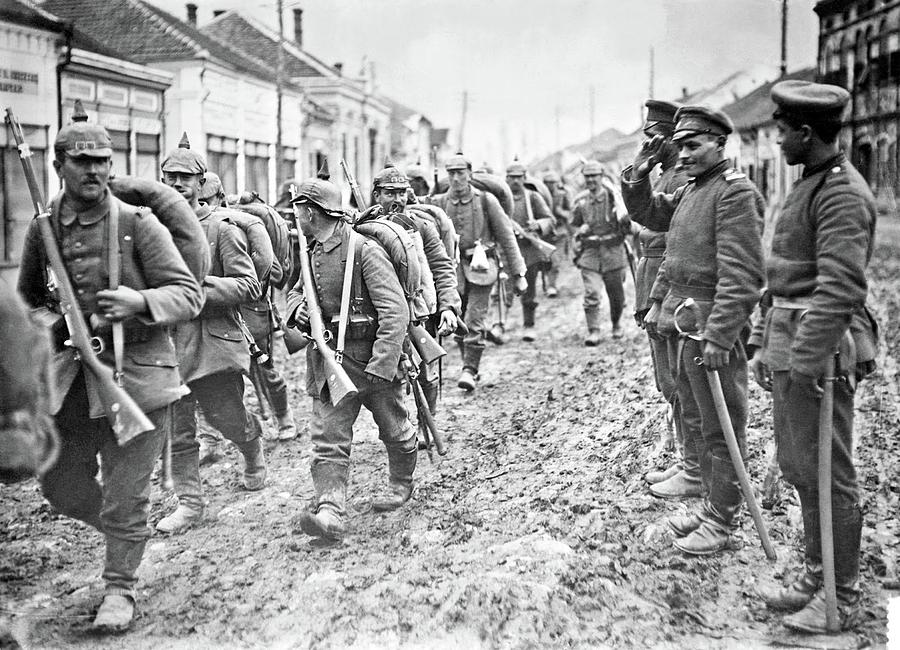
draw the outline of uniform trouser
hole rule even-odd
[[[256,415],[248,411],[243,403],[244,383],[243,374],[238,371],[218,372],[188,383],[191,393],[175,404],[174,430],[172,441],[172,470],[175,489],[181,503],[197,508],[202,507],[202,495],[199,478],[199,446],[197,438],[197,406],[201,409],[206,420],[210,425],[222,433],[225,438],[240,446],[255,439],[262,434],[262,426]]]
[[[552,243],[557,247],[550,257],[549,264],[545,266],[544,276],[546,277],[548,288],[556,288],[560,269],[567,254],[566,245],[566,238],[559,237]]]
[[[625,268],[602,273],[582,268],[581,273],[584,289],[583,305],[589,330],[599,330],[599,312],[601,300],[600,288],[604,286],[609,301],[611,322],[614,326],[618,325],[625,303],[624,285],[625,275]]]
[[[700,516],[729,527],[742,501],[737,474],[732,464],[721,424],[716,411],[705,367],[695,364],[695,358],[702,357],[702,342],[689,339],[680,340],[669,338],[670,350],[675,346],[675,354],[670,356],[670,362],[674,358],[680,362],[676,382],[678,398],[681,405],[686,447],[690,435],[699,430],[701,440],[694,445],[698,448],[701,477],[708,490]],[[746,431],[748,404],[748,376],[746,355],[742,344],[738,341],[730,353],[728,365],[718,371],[728,411],[742,457],[746,454]]]
[[[490,305],[490,297],[492,286],[475,285],[465,280],[460,287],[460,293],[462,301],[462,316],[469,329],[469,333],[465,337],[463,341],[465,347],[484,348],[485,335],[489,329],[488,320],[488,313]]]
[[[151,533],[147,525],[150,507],[150,477],[172,423],[171,407],[167,406],[145,413],[156,429],[141,434],[120,447],[106,419],[90,419],[84,377],[80,374],[72,385],[55,420],[60,436],[61,448],[57,462],[41,479],[43,493],[53,507],[65,515],[79,519],[99,529],[106,537],[106,552],[103,576],[108,593],[118,593],[134,598],[133,589],[146,542]],[[102,484],[96,481],[99,453],[102,465]]]
[[[410,421],[404,401],[403,383],[399,380],[375,384],[366,377],[364,366],[345,356],[343,366],[351,380],[359,392],[356,396],[344,398],[339,407],[334,406],[326,396],[313,398],[312,417],[309,424],[313,450],[311,462],[311,472],[317,495],[317,506],[327,505],[339,513],[344,514],[346,488],[353,435],[353,426],[363,405],[370,411],[379,431],[379,437],[388,448],[403,448],[416,445],[415,431]]]
[[[807,563],[814,564],[821,561],[819,542],[821,534],[819,526],[818,455],[818,422],[821,399],[806,387],[790,381],[788,371],[775,371],[773,375],[773,417],[779,464],[785,479],[797,489],[800,498],[807,549],[806,556]],[[859,505],[859,492],[852,448],[854,394],[847,381],[835,381],[834,386],[834,400],[832,422],[832,494],[835,576],[838,587],[853,591],[858,577],[859,539],[861,528],[861,513]]]
[[[525,276],[527,283],[527,288],[520,298],[523,311],[523,325],[529,327],[534,325],[534,315],[537,305],[536,298],[537,280],[541,267],[541,263],[536,263],[526,268],[526,272]]]

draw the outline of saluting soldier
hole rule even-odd
[[[734,130],[730,118],[722,112],[702,106],[686,106],[678,109],[673,140],[678,148],[680,165],[691,181],[671,194],[652,191],[648,174],[661,156],[666,138],[659,134],[643,144],[632,165],[622,172],[623,195],[632,218],[658,231],[668,229],[666,253],[650,296],[651,306],[644,320],[648,333],[669,337],[670,363],[675,366],[677,390],[684,424],[701,432],[703,444],[700,456],[701,477],[709,490],[698,513],[667,520],[677,537],[674,546],[691,555],[708,555],[728,548],[735,515],[743,499],[708,382],[707,369],[718,371],[730,417],[742,455],[746,446],[747,400],[747,360],[741,335],[762,289],[762,250],[763,198],[746,176],[730,168],[724,152],[727,136]],[[676,310],[692,298],[696,309],[681,310],[678,321],[681,330],[698,335],[701,341],[685,337],[677,338]],[[693,360],[702,357],[702,368]]]
[[[649,336],[656,386],[670,405],[670,419],[674,427],[681,459],[663,471],[651,471],[645,476],[653,495],[664,498],[696,497],[701,495],[701,483],[699,457],[702,438],[699,429],[684,429],[677,395],[674,372],[668,356],[669,342],[658,336]],[[670,102],[650,99],[646,101],[647,113],[643,131],[648,140],[658,135],[664,138],[659,154],[658,162],[661,172],[653,186],[655,191],[670,194],[689,181],[687,175],[677,166],[678,150],[671,140],[675,125],[675,114],[679,106]],[[642,328],[643,320],[650,308],[650,293],[666,250],[666,231],[669,225],[656,223],[655,228],[644,227],[638,232],[642,254],[636,269],[635,282],[635,319]],[[634,221],[643,226],[639,215],[631,215]]]
[[[560,269],[570,249],[570,226],[572,218],[572,203],[570,195],[558,173],[550,171],[544,174],[542,179],[553,197],[553,203],[550,207],[555,220],[551,233],[545,238],[556,246],[556,250],[552,254],[549,265],[545,272],[547,283],[546,296],[554,299],[558,294],[557,283]]]
[[[199,317],[177,324],[176,339],[181,376],[191,392],[176,405],[175,429],[172,441],[172,474],[179,503],[175,511],[158,522],[156,527],[160,532],[171,533],[181,532],[202,519],[205,507],[199,470],[199,444],[197,438],[197,406],[201,409],[206,421],[236,445],[244,458],[243,487],[248,490],[260,490],[265,485],[266,469],[262,440],[262,426],[256,415],[247,410],[244,404],[244,375],[249,371],[250,357],[248,345],[240,324],[239,306],[260,297],[260,284],[243,236],[236,226],[214,215],[208,204],[200,204],[199,198],[207,168],[204,158],[192,149],[185,133],[178,147],[162,162],[163,182],[178,191],[193,208],[210,245],[211,267],[203,283],[206,296],[205,304]]]
[[[613,338],[623,337],[620,321],[625,304],[624,282],[627,264],[623,231],[615,211],[614,200],[611,191],[602,185],[601,178],[604,172],[601,164],[596,161],[586,161],[582,169],[587,191],[577,199],[573,214],[572,225],[576,230],[576,264],[581,271],[584,288],[583,305],[588,332],[583,344],[592,347],[600,344],[600,290],[604,286],[609,302]]]
[[[310,469],[316,494],[311,507],[300,515],[299,525],[306,534],[329,541],[339,540],[345,535],[346,497],[354,423],[363,405],[371,412],[388,453],[390,478],[388,495],[373,501],[373,509],[388,510],[399,507],[411,497],[417,457],[416,432],[410,422],[405,404],[400,359],[409,320],[409,306],[390,259],[381,245],[356,233],[343,218],[340,190],[328,180],[312,177],[301,184],[294,202],[298,207],[298,225],[309,239],[309,250],[300,252],[309,256],[323,322],[332,334],[332,341],[337,338],[346,263],[358,265],[353,283],[361,285],[353,300],[356,317],[348,323],[342,366],[359,393],[333,406],[327,384],[326,368],[319,353],[311,346],[307,347],[307,392],[313,399],[312,415],[309,423],[313,450]],[[287,325],[309,330],[309,317],[301,279],[289,293],[287,308]],[[348,259],[351,236],[360,238],[353,257]]]
[[[525,187],[526,167],[516,160],[506,168],[506,181],[511,191],[514,201],[511,219],[523,229],[539,236],[551,232],[554,225],[554,219],[547,204],[538,192]],[[546,263],[541,253],[527,239],[519,237],[517,241],[525,263],[527,287],[520,297],[523,313],[524,341],[530,342],[535,340],[533,329],[535,324],[537,276]]]
[[[825,375],[828,359],[836,354],[839,361],[833,386],[831,491],[835,578],[840,629],[853,628],[859,614],[859,558],[862,523],[857,476],[853,460],[854,389],[857,381],[873,370],[877,342],[876,325],[865,305],[867,294],[866,268],[873,252],[876,217],[875,199],[865,180],[841,152],[837,138],[850,93],[837,86],[791,80],[777,83],[772,89],[779,143],[788,165],[803,165],[803,173],[785,200],[774,234],[766,271],[772,305],[767,314],[763,347],[754,360],[754,372],[761,387],[772,391],[774,430],[783,477],[796,487],[800,500],[803,524],[805,568],[798,578],[782,589],[762,590],[762,597],[771,608],[797,612],[784,618],[784,625],[805,633],[827,634],[823,580],[817,461],[819,415],[823,382],[833,380]]]
[[[374,177],[372,196],[384,217],[418,235],[429,271],[426,282],[430,284],[428,292],[433,288],[434,295],[416,302],[416,311],[412,318],[419,318],[431,335],[448,335],[456,330],[458,318],[462,308],[457,286],[456,270],[453,261],[448,254],[435,225],[418,213],[406,209],[408,197],[409,181],[390,161],[386,161],[384,169]],[[433,369],[423,364],[418,377],[431,412],[436,412],[439,389],[439,377]]]
[[[461,152],[447,159],[445,166],[449,176],[449,191],[434,197],[434,203],[444,210],[453,222],[459,239],[460,263],[457,270],[458,285],[463,305],[463,316],[469,328],[462,345],[463,367],[457,386],[469,392],[475,389],[479,376],[479,368],[485,345],[485,338],[489,328],[487,321],[491,289],[498,276],[497,256],[502,254],[509,276],[515,279],[515,291],[521,294],[527,289],[526,268],[511,225],[499,202],[491,193],[478,190],[471,185],[472,164]],[[486,255],[485,265],[487,270],[472,267],[473,256],[477,251],[482,259]]]
[[[57,462],[41,479],[43,493],[57,511],[85,522],[103,533],[106,543],[104,571],[105,595],[92,626],[98,630],[120,632],[129,627],[134,614],[136,574],[149,536],[150,475],[172,425],[172,406],[186,391],[178,375],[176,351],[166,326],[195,317],[204,302],[201,287],[188,268],[168,231],[148,209],[129,205],[114,197],[108,190],[112,151],[111,139],[103,127],[85,122],[86,115],[76,113],[76,122],[59,130],[54,144],[55,158],[53,166],[63,183],[63,191],[51,202],[51,219],[63,261],[80,307],[97,337],[106,343],[99,360],[112,368],[116,351],[123,357],[123,386],[156,428],[121,443],[104,416],[96,386],[65,342],[69,335],[63,322],[52,334],[59,359],[66,359],[55,375],[55,393],[62,399],[52,406],[62,445]],[[48,260],[36,220],[32,221],[26,234],[17,288],[29,306],[59,312],[59,299],[48,281]],[[115,351],[111,323],[123,323],[124,349]],[[109,288],[109,269],[119,264],[120,286]],[[110,226],[118,228],[118,251],[110,241]],[[96,480],[99,468],[103,482]]]

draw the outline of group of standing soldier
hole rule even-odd
[[[434,364],[418,358],[407,333],[421,324],[433,336],[455,336],[461,355],[460,389],[475,391],[486,342],[492,339],[488,312],[506,278],[521,297],[523,340],[534,341],[538,278],[544,273],[547,298],[557,297],[561,256],[571,252],[582,276],[587,347],[601,343],[601,286],[608,298],[612,338],[621,338],[630,234],[639,232],[642,254],[635,270],[635,318],[648,334],[657,387],[670,407],[681,458],[674,466],[646,476],[654,496],[702,499],[695,514],[668,519],[678,549],[692,555],[710,555],[728,548],[743,499],[706,373],[717,371],[742,456],[746,449],[749,357],[762,386],[773,392],[776,442],[784,476],[797,487],[803,513],[806,567],[799,580],[762,596],[773,607],[798,611],[784,621],[800,631],[824,631],[825,614],[815,454],[820,388],[830,355],[839,354],[834,411],[834,548],[841,626],[852,626],[858,606],[858,564],[861,517],[852,456],[853,387],[874,363],[874,327],[866,309],[866,265],[871,255],[875,213],[871,192],[837,147],[836,138],[847,93],[834,87],[783,81],[772,90],[781,142],[788,164],[804,164],[804,174],[785,203],[769,256],[762,254],[763,200],[751,181],[728,165],[723,146],[734,125],[720,110],[649,100],[643,147],[616,184],[597,161],[582,165],[585,190],[572,201],[557,174],[544,175],[551,201],[527,185],[527,168],[516,160],[505,170],[509,204],[462,152],[446,159],[447,189],[442,194],[418,165],[403,173],[390,163],[373,179],[372,207],[349,219],[339,190],[325,171],[299,184],[291,202],[309,272],[288,291],[285,326],[309,333],[314,319],[320,317],[338,360],[357,392],[338,401],[320,348],[306,349],[306,391],[310,396],[311,473],[315,496],[298,521],[303,532],[330,543],[344,536],[353,425],[363,405],[371,412],[388,455],[388,493],[372,501],[375,511],[393,510],[410,500],[420,444],[405,403],[404,382],[418,381],[431,414],[438,410],[439,376]],[[54,164],[64,188],[51,204],[51,219],[80,308],[91,317],[104,364],[124,355],[123,384],[156,428],[124,443],[101,415],[93,385],[72,354],[57,370],[53,411],[62,442],[59,459],[41,479],[45,496],[59,511],[89,523],[106,536],[105,595],[94,625],[107,630],[127,629],[133,616],[135,575],[147,540],[151,473],[167,441],[178,507],[156,524],[160,532],[179,533],[202,519],[205,507],[199,467],[218,458],[217,438],[199,445],[197,414],[238,448],[243,458],[242,485],[249,491],[263,489],[267,473],[260,418],[244,405],[244,376],[272,352],[273,317],[269,286],[285,280],[270,247],[253,243],[260,224],[229,208],[221,182],[185,139],[161,164],[163,182],[178,192],[193,212],[201,255],[187,257],[157,215],[119,200],[108,188],[112,149],[106,130],[79,118],[56,137]],[[59,310],[39,234],[33,224],[26,239],[18,290],[32,308]],[[374,221],[394,233],[421,264],[422,296],[405,285],[393,253],[358,225]],[[260,377],[271,397],[282,440],[297,435],[284,379],[267,363]],[[766,285],[769,299],[750,339],[751,316]],[[124,349],[109,334],[112,323],[124,323]],[[549,265],[535,236],[556,245]],[[109,286],[111,265],[120,265],[120,286]],[[53,345],[63,352],[66,332],[56,330]],[[103,483],[96,482],[98,453],[102,462]]]

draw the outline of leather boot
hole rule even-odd
[[[133,619],[135,604],[133,598],[129,595],[113,592],[107,592],[99,608],[92,624],[93,631],[100,633],[111,633],[115,634],[125,632],[130,626]]]
[[[373,509],[378,512],[390,511],[399,508],[410,499],[413,488],[413,476],[417,460],[417,450],[414,437],[409,440],[399,443],[385,443],[388,455],[389,475],[389,494],[373,501]]]
[[[651,471],[644,475],[645,481],[650,484],[656,484],[671,478],[677,474],[682,470],[682,463],[677,462],[664,470],[655,471]]]
[[[623,338],[624,334],[622,327],[619,323],[614,323],[612,326],[611,335],[613,339],[619,339]]]
[[[202,519],[204,512],[204,501],[197,453],[193,448],[173,454],[171,458],[172,475],[179,503],[175,511],[159,521],[156,526],[156,530],[165,534],[173,534],[183,532]]]
[[[249,442],[240,443],[238,446],[244,457],[243,485],[246,490],[251,491],[258,491],[264,487],[267,471],[262,440],[262,436],[258,436]]]
[[[815,491],[798,488],[797,491],[800,498],[804,530],[804,557],[805,571],[788,586],[762,587],[758,590],[759,595],[770,609],[795,612],[807,606],[822,586],[821,541],[819,522],[818,497]]]
[[[528,305],[523,304],[523,327],[524,331],[522,339],[525,342],[534,342],[536,339],[534,331],[536,304]]]
[[[702,482],[700,478],[688,475],[683,469],[669,478],[659,482],[653,483],[649,486],[649,490],[654,496],[671,499],[680,498],[693,498],[701,496],[702,490]]]
[[[833,517],[834,559],[839,630],[844,631],[852,629],[856,625],[859,614],[860,592],[858,584],[859,572],[859,558],[862,524],[861,512],[857,505],[849,508],[833,508]],[[811,634],[829,634],[826,625],[826,610],[824,589],[819,589],[810,602],[799,612],[785,617],[783,621],[785,626],[798,631]]]
[[[464,349],[463,358],[463,370],[458,381],[458,386],[467,391],[471,391],[475,389],[479,378],[478,373],[481,358],[484,348],[471,345],[466,345]]]
[[[212,442],[201,443],[199,454],[199,464],[201,467],[214,464],[222,460],[223,456],[220,441],[216,441]]]
[[[730,546],[733,519],[742,504],[742,496],[731,460],[713,456],[711,460],[712,467],[710,491],[698,516],[702,521],[699,527],[686,536],[675,541],[673,546],[686,553],[692,555],[710,555],[726,549]]]
[[[588,333],[584,341],[584,345],[588,347],[594,347],[598,346],[601,340],[601,335],[599,329],[589,329]]]
[[[276,416],[277,424],[279,430],[277,436],[278,440],[285,441],[294,439],[298,436],[298,432],[293,413],[289,405],[287,410],[285,413]]]
[[[502,345],[506,342],[505,335],[505,326],[501,323],[498,322],[493,324],[491,328],[485,333],[485,339],[497,345]]]
[[[702,519],[695,513],[687,515],[673,516],[667,518],[666,522],[670,529],[674,532],[677,537],[685,537],[699,528],[702,523]]]
[[[344,517],[349,466],[336,463],[318,462],[311,465],[311,474],[316,493],[316,497],[310,509],[301,513],[298,523],[302,531],[308,535],[328,541],[340,541],[346,532]]]

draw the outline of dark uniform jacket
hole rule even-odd
[[[522,194],[512,194],[514,201],[512,218],[523,230],[534,232],[540,236],[552,233],[555,221],[543,197],[536,191],[525,188]],[[527,239],[518,238],[517,242],[526,266],[530,267],[545,260],[543,256]]]
[[[80,307],[91,327],[91,317],[97,310],[97,292],[109,288],[109,238],[108,224],[111,201],[116,201],[119,220],[120,284],[139,291],[147,302],[147,314],[124,321],[124,340],[123,387],[146,413],[175,402],[187,392],[179,377],[175,349],[166,326],[195,317],[203,304],[203,294],[200,286],[185,264],[168,231],[147,208],[140,208],[126,204],[107,193],[106,198],[84,212],[76,213],[63,196],[51,217],[60,251]],[[26,234],[17,289],[29,306],[59,312],[58,300],[47,288],[47,260],[37,221],[32,221]],[[52,404],[52,413],[58,411],[80,368],[73,349],[61,346],[67,335],[58,329],[55,333],[56,403]],[[114,353],[111,341],[111,328],[101,317],[94,319],[93,334],[104,340],[105,348],[98,358],[110,367],[114,367]],[[91,418],[99,418],[105,415],[91,373],[85,373]]]
[[[654,283],[666,249],[666,232],[643,227],[638,234],[641,247],[641,257],[638,263],[635,276],[635,313],[645,313],[650,307],[650,293]],[[674,165],[663,171],[653,184],[654,191],[670,194],[688,181],[688,177],[682,172],[676,172]],[[635,223],[639,223],[637,219],[633,219]]]
[[[668,229],[666,254],[650,296],[651,300],[662,302],[658,328],[662,335],[676,334],[674,311],[687,297],[694,298],[700,308],[696,318],[683,312],[679,324],[687,331],[701,331],[703,338],[727,349],[733,347],[760,297],[763,281],[763,260],[761,240],[764,204],[756,187],[743,175],[728,168],[728,161],[722,161],[672,194],[653,193],[648,177],[636,182],[630,181],[630,167],[623,174],[623,197],[633,219],[655,229]]]
[[[580,246],[580,252],[576,259],[576,264],[579,268],[600,273],[606,273],[625,268],[627,262],[624,246],[624,239],[620,230],[614,208],[614,200],[609,191],[601,186],[597,194],[584,192],[576,198],[571,225],[578,231],[576,248]]]
[[[775,225],[771,255],[766,265],[768,288],[774,299],[785,298],[809,304],[806,311],[787,309],[770,309],[767,315],[763,359],[772,371],[793,370],[812,377],[822,376],[830,352],[835,350],[849,327],[855,343],[857,363],[872,361],[876,357],[877,329],[865,305],[867,293],[866,267],[873,253],[876,218],[875,199],[866,181],[843,155],[839,155],[817,166],[806,169],[785,200],[781,215]]]
[[[572,203],[570,195],[567,189],[562,186],[558,186],[552,191],[553,203],[551,210],[555,219],[555,224],[552,233],[546,237],[551,242],[555,241],[568,235],[572,217]]]
[[[250,360],[248,342],[239,325],[239,305],[258,299],[260,295],[260,285],[243,236],[238,227],[223,221],[210,212],[208,206],[201,204],[196,213],[210,244],[211,264],[210,271],[203,283],[207,300],[199,317],[178,325],[176,329],[176,341],[183,380],[188,383],[216,373],[228,371],[248,372]]]
[[[452,221],[459,237],[460,265],[458,276],[458,283],[463,286],[462,267],[470,261],[475,241],[479,239],[486,248],[499,247],[497,254],[502,255],[508,273],[512,276],[524,274],[526,269],[524,261],[508,218],[497,199],[491,194],[470,186],[470,194],[465,197],[456,197],[447,193],[435,196],[432,202],[445,211]]]
[[[379,243],[362,236],[362,244],[357,251],[362,280],[361,303],[356,309],[371,318],[371,324],[361,336],[355,336],[350,327],[344,350],[344,363],[355,363],[365,367],[365,372],[388,381],[398,378],[400,356],[409,321],[409,307],[390,258]],[[345,222],[339,221],[333,234],[322,244],[310,238],[310,261],[323,321],[326,326],[339,315],[350,226]],[[307,393],[320,400],[326,384],[325,367],[319,354],[311,344],[307,349]],[[287,305],[288,325],[294,324],[296,311],[304,303],[302,278],[288,294]]]

